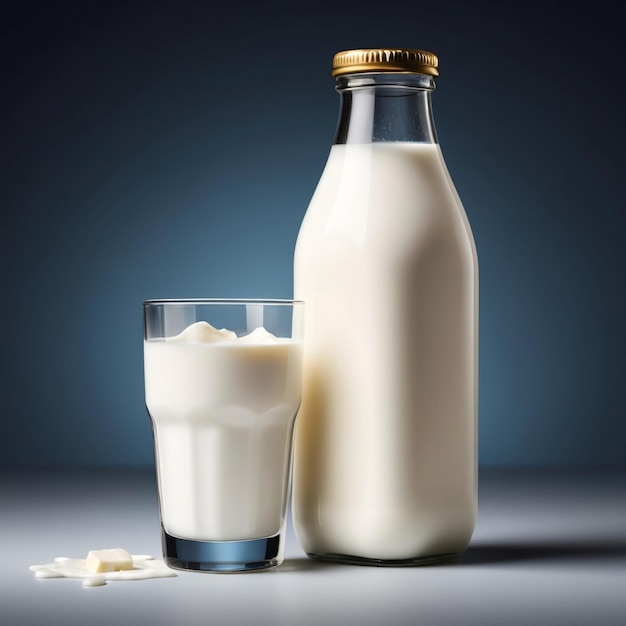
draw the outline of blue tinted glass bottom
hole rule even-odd
[[[162,539],[164,559],[168,566],[175,569],[211,572],[238,572],[258,570],[274,567],[280,564],[282,560],[280,553],[281,545],[280,534],[267,538],[254,540],[234,541],[200,541],[178,538],[170,535],[162,528]]]

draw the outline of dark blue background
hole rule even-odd
[[[483,464],[546,465],[622,465],[626,462],[624,240],[624,3],[595,2],[584,12],[564,2],[343,2],[212,2],[21,2],[3,10],[2,137],[1,312],[2,346],[0,461],[5,464],[151,464],[151,430],[143,399],[141,303],[145,298],[206,296],[285,297],[292,296],[292,256],[299,225],[326,159],[335,128],[338,100],[330,73],[332,54],[344,48],[388,46],[423,47],[439,54],[441,73],[433,104],[443,152],[474,229],[481,269],[480,375],[480,459]]]

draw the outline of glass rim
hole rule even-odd
[[[148,299],[143,301],[143,307],[163,305],[244,305],[249,304],[275,306],[283,306],[304,305],[304,301],[296,299],[266,298],[173,298],[167,299]]]

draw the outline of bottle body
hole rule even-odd
[[[474,242],[465,212],[453,185],[436,141],[364,141],[354,126],[355,107],[349,117],[357,140],[350,141],[345,128],[338,131],[347,141],[334,144],[303,221],[297,241],[294,260],[294,297],[307,301],[303,399],[296,426],[293,485],[293,519],[298,540],[309,556],[340,561],[385,564],[417,563],[450,558],[461,553],[470,541],[476,518],[477,306],[478,268]]]

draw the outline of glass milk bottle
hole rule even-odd
[[[293,518],[298,541],[309,556],[325,560],[376,565],[405,565],[454,560],[466,549],[473,531],[477,507],[477,328],[478,265],[474,241],[468,220],[442,157],[434,128],[431,100],[439,60],[431,52],[409,49],[346,50],[335,55],[332,69],[340,99],[338,128],[328,159],[301,226],[294,256],[295,298],[306,301],[304,383],[303,400],[296,424],[293,488]]]

